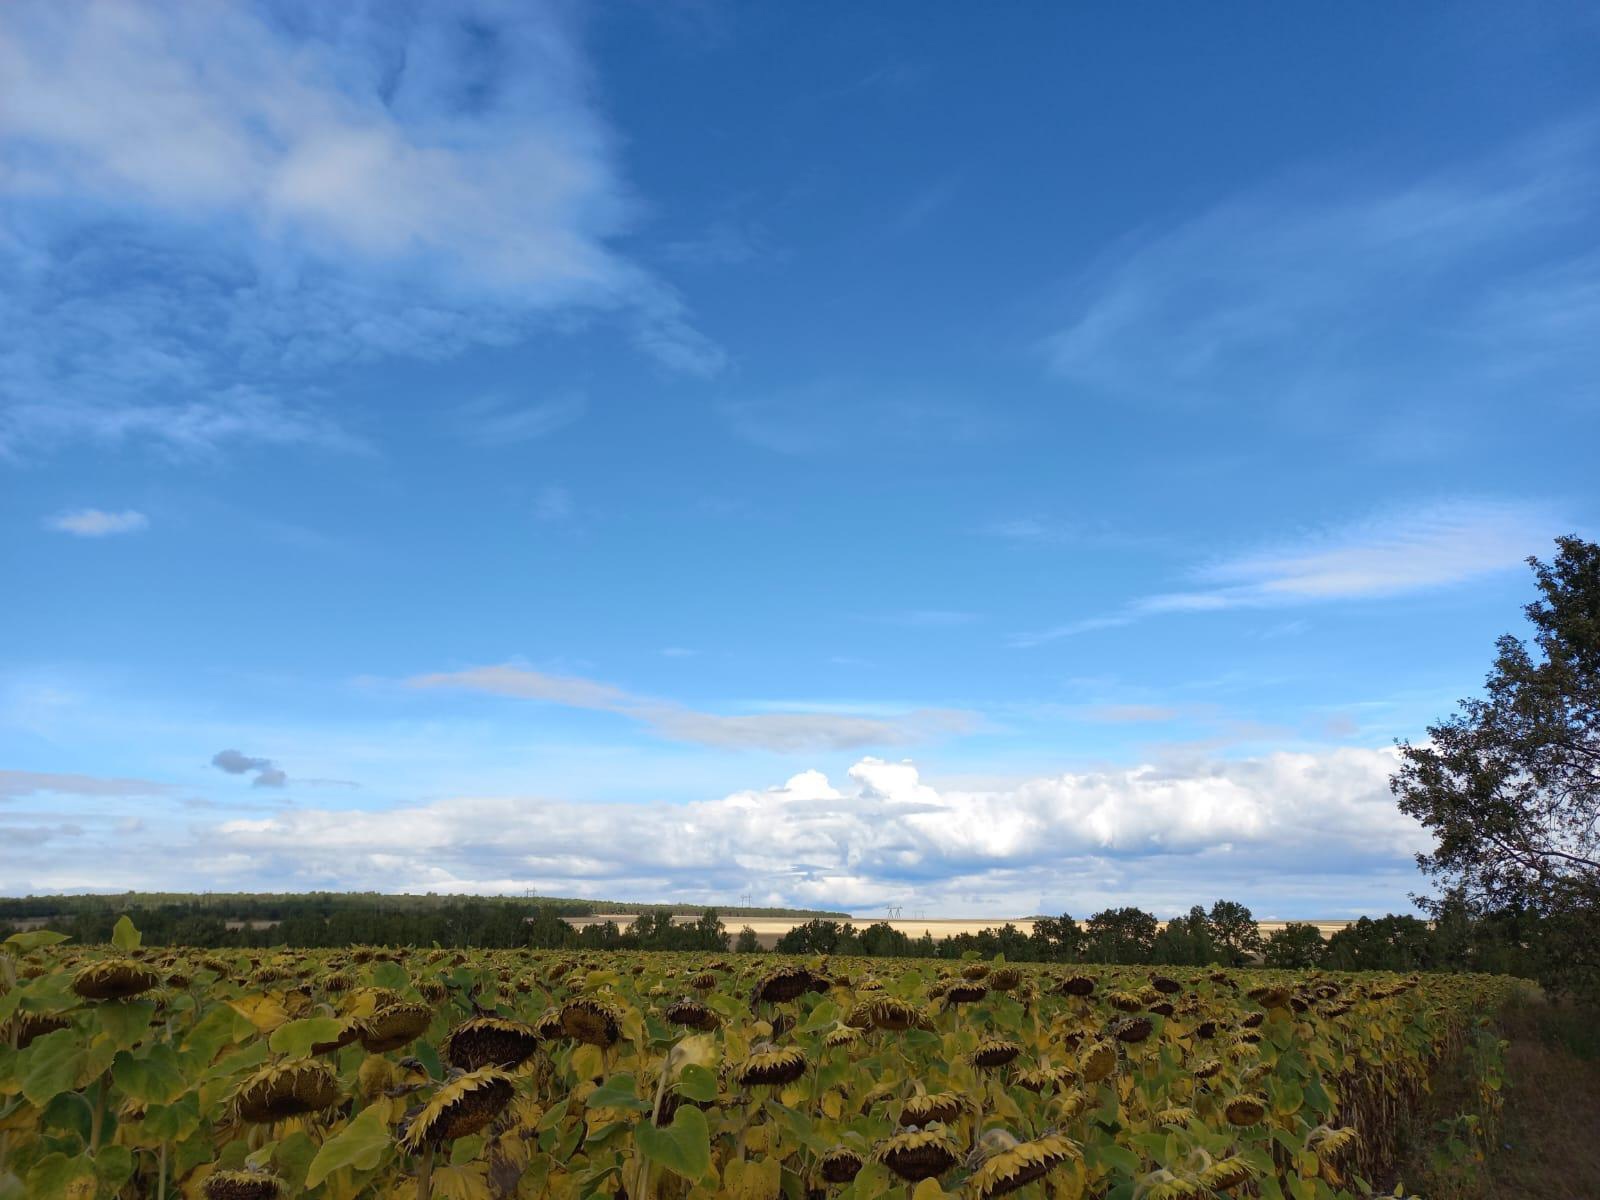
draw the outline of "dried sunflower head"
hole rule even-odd
[[[1214,1191],[1226,1191],[1250,1181],[1255,1177],[1255,1169],[1242,1157],[1235,1155],[1218,1160],[1205,1167],[1198,1176],[1200,1182]]]
[[[409,1122],[400,1143],[408,1153],[417,1153],[429,1144],[450,1141],[480,1132],[493,1121],[512,1099],[514,1088],[511,1076],[496,1067],[484,1067],[455,1077],[440,1087],[423,1107]]]
[[[1007,1065],[1017,1058],[1022,1048],[1018,1043],[1002,1039],[989,1038],[981,1041],[968,1057],[972,1064],[982,1069],[994,1069]]]
[[[1080,1061],[1081,1072],[1085,1081],[1091,1083],[1099,1082],[1111,1074],[1116,1069],[1117,1057],[1115,1048],[1108,1042],[1097,1042],[1081,1053]]]
[[[923,1012],[911,1003],[891,996],[879,996],[866,1003],[866,1016],[872,1028],[894,1032],[899,1032],[914,1028],[921,1029],[931,1028],[931,1022]]]
[[[1153,1029],[1153,1023],[1146,1017],[1131,1017],[1116,1022],[1111,1029],[1112,1035],[1119,1041],[1131,1044],[1143,1042],[1149,1037]]]
[[[1080,997],[1091,995],[1095,990],[1096,984],[1093,978],[1082,975],[1073,975],[1064,980],[1061,985],[1061,991],[1065,994]]]
[[[425,1033],[432,1019],[432,1009],[425,1004],[402,1001],[382,1006],[361,1022],[358,1038],[369,1053],[382,1053],[403,1047]]]
[[[947,1004],[956,1005],[980,1001],[986,997],[988,990],[985,984],[967,981],[955,983],[945,990],[944,997]]]
[[[123,999],[138,995],[160,986],[161,978],[156,972],[130,958],[115,958],[92,963],[78,971],[72,982],[72,990],[81,997],[94,1000]]]
[[[971,1110],[971,1103],[964,1094],[951,1091],[914,1095],[904,1102],[899,1117],[899,1124],[904,1127],[915,1128],[936,1124],[945,1125],[953,1123],[964,1113]]]
[[[0,1025],[0,1044],[11,1044],[10,1038],[14,1031],[16,1039],[15,1044],[17,1049],[26,1049],[36,1038],[71,1027],[71,1021],[63,1016],[19,1011],[10,1021]]]
[[[804,967],[785,965],[772,970],[759,981],[751,998],[756,1002],[782,1003],[794,1000],[809,989],[812,979],[811,973]]]
[[[902,1130],[879,1145],[874,1156],[902,1180],[914,1182],[936,1177],[949,1170],[959,1160],[958,1152],[941,1125],[932,1125],[919,1130]]]
[[[489,1016],[470,1019],[452,1029],[441,1045],[442,1056],[450,1065],[464,1071],[473,1071],[489,1065],[509,1070],[525,1062],[537,1049],[539,1037],[532,1027],[520,1022]]]
[[[251,1170],[218,1170],[209,1175],[203,1184],[202,1193],[206,1200],[278,1200],[286,1191],[286,1183],[277,1177],[261,1171]]]
[[[605,1048],[614,1044],[621,1036],[620,1016],[615,1008],[604,1001],[592,996],[580,996],[568,1001],[560,1011],[560,1025],[565,1034],[583,1043]]]
[[[820,1174],[825,1181],[832,1184],[843,1184],[852,1181],[864,1165],[864,1159],[857,1151],[845,1146],[837,1146],[824,1154],[819,1163]]]
[[[987,981],[990,988],[997,991],[1010,991],[1018,987],[1022,979],[1021,972],[1015,967],[1002,967],[992,972]]]
[[[1175,994],[1181,990],[1181,984],[1177,981],[1167,977],[1152,975],[1150,981],[1152,987],[1160,993],[1169,995]]]
[[[705,1031],[717,1028],[720,1024],[720,1019],[716,1012],[698,1000],[686,997],[679,1000],[667,1008],[664,1014],[667,1020],[674,1024]]]
[[[1041,1093],[1048,1088],[1063,1089],[1076,1083],[1077,1074],[1068,1068],[1042,1065],[1021,1072],[1016,1075],[1013,1082],[1024,1089],[1037,1093]]]
[[[971,963],[964,967],[961,972],[962,977],[970,981],[984,980],[989,974],[991,969],[986,963]]]
[[[805,1072],[807,1064],[804,1054],[798,1049],[792,1047],[780,1048],[769,1042],[762,1042],[753,1047],[750,1055],[740,1067],[738,1078],[741,1084],[747,1086],[779,1086],[792,1082]]]
[[[1257,1124],[1264,1118],[1266,1111],[1265,1102],[1258,1096],[1245,1094],[1232,1097],[1224,1104],[1224,1113],[1229,1123],[1235,1126],[1247,1126]]]
[[[323,1062],[303,1059],[265,1067],[253,1074],[240,1085],[233,1098],[234,1112],[245,1123],[264,1124],[323,1110],[333,1106],[341,1097],[334,1072]]]
[[[1016,1143],[1014,1138],[1009,1139],[1013,1144],[988,1156],[969,1181],[969,1186],[976,1197],[984,1200],[1016,1191],[1042,1178],[1066,1162],[1080,1158],[1082,1153],[1076,1143],[1059,1134],[1047,1134],[1031,1141]]]

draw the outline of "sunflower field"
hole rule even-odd
[[[398,950],[200,952],[146,947],[125,917],[109,947],[76,947],[45,931],[14,935],[0,954],[0,1200],[91,1200],[95,1198],[500,1200],[511,1197],[978,1198],[1007,1195],[1144,1200],[1217,1197],[1328,1198],[1390,1193],[1397,1117],[1419,1105],[1440,1062],[1468,1062],[1480,1095],[1467,1127],[1487,1131],[1499,1104],[1501,1048],[1488,1019],[1518,983],[1506,977],[1174,970],[704,954]]]

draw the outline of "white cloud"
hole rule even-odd
[[[1129,625],[1140,618],[1166,613],[1273,607],[1380,598],[1446,587],[1521,567],[1527,558],[1547,552],[1555,537],[1569,530],[1553,508],[1539,503],[1460,499],[1392,511],[1349,525],[1310,531],[1295,542],[1225,558],[1194,573],[1202,587],[1147,596],[1131,602],[1123,612],[1074,620],[1037,632],[1013,635],[1012,645],[1027,647],[1071,636]]]
[[[761,749],[785,754],[820,749],[850,749],[910,743],[969,729],[976,723],[973,714],[957,710],[922,709],[879,716],[845,712],[767,712],[728,715],[708,712],[627,692],[614,686],[580,677],[548,674],[511,663],[413,677],[405,682],[412,688],[462,690],[615,713],[640,722],[669,740],[733,749]]]
[[[587,398],[581,393],[574,392],[543,401],[520,405],[510,403],[500,396],[485,396],[462,407],[460,414],[464,434],[475,443],[489,446],[515,444],[545,437],[579,421],[588,409]]]
[[[1158,403],[1258,404],[1296,412],[1300,421],[1315,422],[1365,400],[1381,400],[1371,435],[1414,403],[1454,415],[1470,399],[1526,397],[1531,379],[1558,365],[1586,391],[1596,357],[1591,315],[1600,271],[1585,225],[1594,184],[1595,126],[1568,125],[1453,171],[1359,191],[1346,182],[1354,173],[1284,180],[1232,198],[1199,217],[1163,232],[1140,231],[1078,283],[1083,297],[1076,317],[1044,341],[1049,364],[1063,379],[1117,396]],[[1587,363],[1588,376],[1570,374]]]
[[[1213,587],[1150,597],[1138,602],[1141,612],[1196,611],[1249,606],[1272,606],[1389,596],[1461,583],[1489,574],[1519,568],[1529,556],[1545,552],[1556,535],[1566,530],[1551,510],[1541,505],[1466,500],[1443,502],[1378,517],[1339,529],[1313,532],[1299,543],[1228,558],[1203,570],[1199,577]]]
[[[113,512],[90,508],[60,513],[47,519],[45,523],[47,528],[81,537],[101,537],[141,531],[148,527],[149,521],[145,514],[135,510]]]
[[[1105,904],[1134,902],[1169,911],[1230,894],[1262,908],[1268,894],[1306,914],[1338,915],[1355,906],[1400,907],[1413,878],[1410,856],[1427,841],[1421,829],[1396,810],[1386,784],[1396,760],[1391,749],[1343,749],[1165,769],[1152,766],[1044,777],[985,788],[932,786],[911,763],[861,758],[837,787],[819,770],[802,771],[782,785],[684,805],[582,803],[536,796],[458,797],[382,810],[295,809],[256,819],[228,820],[202,833],[216,862],[237,864],[213,883],[410,890],[517,891],[712,902],[750,889],[773,901],[863,909],[910,896],[939,914],[1024,915],[1045,899],[1080,914]]]
[[[55,773],[0,769],[0,801],[38,795],[56,795],[86,797],[128,797],[161,795],[171,791],[170,786],[160,783],[128,778],[110,778],[71,773]]]
[[[206,449],[236,438],[351,444],[302,385],[307,368],[379,356],[443,357],[472,344],[512,344],[589,311],[610,313],[640,348],[676,369],[714,373],[723,353],[692,326],[676,292],[612,246],[634,223],[637,208],[618,173],[613,136],[599,113],[573,10],[560,4],[354,5],[300,7],[292,20],[266,6],[116,2],[61,4],[40,0],[7,5],[0,14],[0,259],[9,283],[0,303],[1,446],[76,437],[153,439],[176,449]]]

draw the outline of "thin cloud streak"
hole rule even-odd
[[[954,709],[919,709],[887,716],[823,712],[766,712],[730,715],[707,712],[635,694],[609,684],[575,676],[548,674],[511,663],[416,676],[404,681],[409,688],[459,690],[548,703],[566,707],[614,713],[643,724],[658,735],[669,740],[727,749],[758,749],[784,754],[813,750],[841,750],[911,743],[964,732],[977,726],[976,714]]]

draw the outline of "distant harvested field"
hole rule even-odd
[[[1030,934],[1034,926],[1031,918],[962,918],[898,919],[885,922],[895,929],[916,940],[927,934],[936,940],[965,933],[976,934],[984,929],[997,928],[1009,923]],[[748,918],[724,917],[724,925],[734,934],[747,926],[751,928],[764,948],[771,949],[784,934],[806,920],[799,918]],[[563,918],[577,929],[612,921],[621,929],[627,929],[635,919],[634,913],[617,913]],[[1350,920],[1310,920],[1301,923],[1316,925],[1325,940],[1333,933],[1354,923]],[[1288,921],[1262,921],[1257,924],[1264,937],[1283,928]],[[692,924],[701,918],[697,912],[675,915],[675,923]],[[881,922],[880,918],[849,918],[858,929]]]

